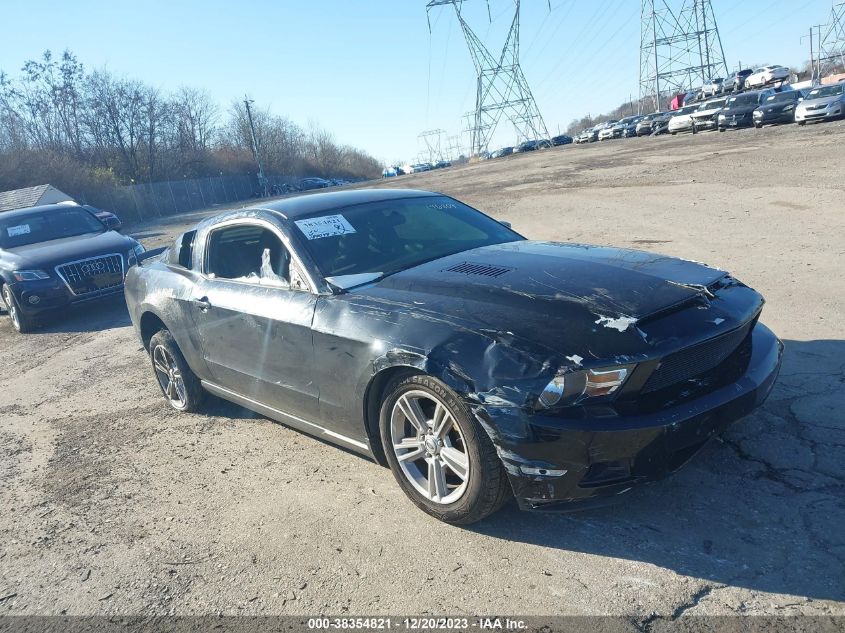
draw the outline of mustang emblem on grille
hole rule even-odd
[[[102,261],[96,261],[92,262],[88,262],[81,265],[80,268],[82,273],[88,275],[98,274],[105,271],[105,263]]]

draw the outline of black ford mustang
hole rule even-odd
[[[133,323],[151,357],[153,371],[168,402],[178,410],[196,410],[207,391],[389,465],[402,489],[422,510],[450,523],[471,523],[493,512],[514,494],[524,509],[548,509],[621,492],[677,469],[727,425],[752,411],[767,397],[780,367],[782,344],[758,319],[764,298],[726,273],[695,263],[632,250],[530,241],[495,220],[451,198],[433,193],[403,190],[363,190],[298,197],[212,218],[178,238],[166,253],[146,259],[128,273],[125,291]]]
[[[144,250],[137,241],[108,228],[106,224],[87,208],[71,203],[60,203],[0,213],[0,289],[6,309],[13,325],[20,333],[32,330],[43,315],[57,312],[70,306],[121,293],[126,272]]]

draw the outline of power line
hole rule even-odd
[[[701,85],[715,77],[729,74],[717,24],[710,0],[642,0],[641,9],[640,78],[640,100],[652,98],[655,110],[660,110],[662,101],[671,95],[688,91],[697,85]]]
[[[476,70],[476,104],[474,112],[470,114],[469,132],[471,139],[471,153],[477,156],[486,152],[493,135],[503,117],[512,124],[519,140],[549,138],[547,128],[522,70],[519,59],[520,15],[520,0],[514,0],[513,18],[503,47],[498,57],[494,57],[487,47],[471,28],[462,15],[463,0],[431,0],[426,4],[427,12],[438,6],[451,5],[461,27]],[[488,1],[488,20],[493,21]]]

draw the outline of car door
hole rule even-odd
[[[213,228],[208,232],[203,260],[203,274],[197,284],[193,304],[193,319],[199,334],[205,360],[215,384],[236,394],[290,415],[312,420],[317,415],[319,391],[312,377],[313,351],[311,328],[317,297],[309,291],[291,288],[289,281],[290,257],[276,228],[257,220],[243,220]]]

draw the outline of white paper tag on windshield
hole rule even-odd
[[[8,236],[11,237],[27,234],[31,232],[30,226],[27,224],[22,225],[9,227],[7,229]]]
[[[338,215],[323,216],[295,221],[295,223],[308,240],[313,240],[328,237],[354,233],[356,232],[343,215],[337,214]]]

